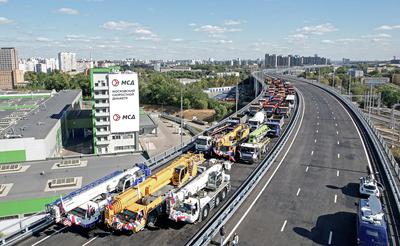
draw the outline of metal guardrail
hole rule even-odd
[[[53,223],[52,219],[49,215],[45,217],[34,221],[28,224],[25,224],[22,222],[30,220],[34,217],[45,213],[43,210],[29,217],[27,217],[22,220],[3,229],[3,231],[14,226],[19,226],[19,228],[13,233],[3,236],[0,234],[0,246],[8,245],[12,245],[32,235],[32,234],[45,228]],[[167,150],[163,153],[161,153],[147,160],[146,163],[152,171],[167,163],[192,148],[197,137],[205,132],[204,131],[194,136],[188,141]],[[263,96],[264,91],[266,86],[265,83],[261,82],[257,79],[258,86],[256,87],[260,88],[258,96],[252,101],[241,109],[222,120],[219,124],[212,127],[206,130],[213,129],[224,123],[237,114],[243,113],[246,109],[247,110],[251,103],[258,102],[258,99]],[[62,159],[61,157],[56,159]]]
[[[301,104],[298,99],[299,103],[295,110],[295,115],[289,123],[284,133],[273,148],[270,153],[256,168],[224,205],[224,207],[217,211],[214,215],[191,239],[186,245],[199,246],[208,245],[212,239],[218,232],[222,225],[224,225],[233,215],[250,194],[264,176],[266,172],[270,169],[271,165],[276,159],[288,141],[300,117],[299,110]]]

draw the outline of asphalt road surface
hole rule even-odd
[[[274,173],[277,163],[260,183],[258,188],[247,200],[226,225],[228,235],[226,240],[231,239],[234,232],[239,233],[240,245],[356,245],[356,207],[358,184],[359,178],[367,174],[368,159],[361,139],[350,117],[342,106],[331,96],[314,86],[302,83],[295,83],[296,88],[304,95],[305,113],[301,127],[287,155],[278,159],[276,163],[281,162],[279,169]],[[276,174],[270,180],[272,173]]]

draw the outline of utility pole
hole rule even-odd
[[[318,78],[318,83],[320,83],[320,68],[319,66],[318,73],[319,71]]]
[[[333,83],[332,81],[333,85],[333,88],[335,88],[335,69],[333,66]]]
[[[349,74],[348,90],[348,94],[350,98],[351,99],[350,95],[351,91],[350,87],[351,89],[351,74]]]
[[[181,147],[183,144],[183,95],[182,90],[183,84],[181,84],[180,97],[181,103],[180,107],[181,105],[180,112],[180,119],[181,117],[180,121],[181,125],[180,123],[180,133]]]
[[[239,94],[238,90],[239,92],[238,87],[238,80],[240,79],[237,79],[236,88],[236,96],[235,100],[236,106],[236,114],[238,110],[238,104],[239,96],[238,92]],[[258,84],[255,78],[256,77],[253,77],[255,81],[256,85]]]

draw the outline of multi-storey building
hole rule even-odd
[[[139,127],[139,101],[138,78],[137,74],[132,72],[126,73],[120,73],[110,68],[96,68],[91,70],[91,84],[93,127],[93,144],[94,152],[99,154],[123,152],[135,151],[139,149],[138,139]]]
[[[59,70],[66,72],[75,71],[77,67],[76,62],[76,55],[75,53],[65,52],[60,52],[59,54],[58,52]]]
[[[23,73],[19,70],[19,66],[17,52],[15,48],[1,48],[0,51],[0,89],[13,89],[19,83],[23,81]]]

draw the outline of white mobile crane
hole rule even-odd
[[[86,228],[93,228],[102,218],[103,212],[105,207],[109,202],[112,196],[144,181],[148,176],[149,178],[151,172],[148,166],[144,164],[136,164],[135,167],[122,171],[116,171],[81,188],[68,194],[67,196],[61,197],[52,203],[47,204],[47,210],[53,217],[56,223],[62,223],[67,226],[76,225]]]
[[[225,174],[223,164],[215,164],[205,170],[192,181],[180,189],[169,194],[167,201],[167,205],[169,212],[169,219],[170,219],[176,222],[195,223],[195,222],[205,220],[213,208],[219,206],[221,202],[225,199],[230,189],[230,175]]]

